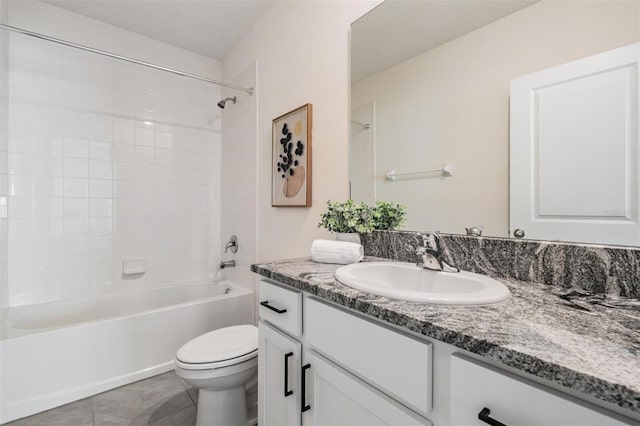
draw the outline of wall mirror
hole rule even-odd
[[[404,229],[465,233],[465,228],[482,225],[486,236],[508,237],[521,228],[527,238],[640,246],[638,219],[638,46],[625,49],[632,59],[614,53],[638,42],[640,11],[637,0],[605,1],[525,1],[455,0],[409,1],[387,0],[351,25],[351,112],[350,181],[352,199],[366,201],[380,200],[407,204],[408,214]],[[608,53],[606,66],[593,68]],[[510,217],[519,212],[524,221]],[[514,96],[514,86],[521,94]]]

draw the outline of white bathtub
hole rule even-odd
[[[92,299],[78,299],[3,309],[1,313],[2,329],[0,344],[0,424],[42,411],[138,380],[171,370],[176,351],[184,343],[200,334],[222,327],[253,322],[253,292],[234,285],[226,280],[209,283],[189,284],[140,292],[105,296]]]

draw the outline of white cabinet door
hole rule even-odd
[[[394,402],[373,388],[335,366],[317,354],[309,351],[305,351],[302,375],[303,389],[304,394],[302,403],[304,404],[303,425],[310,426],[339,426],[354,425],[365,426],[388,425],[431,425],[429,421],[414,414],[404,407]]]
[[[510,228],[512,232],[518,228],[524,230],[526,238],[551,239],[609,244],[638,245],[640,241],[638,180],[638,68],[639,48],[638,44],[614,50],[517,78],[511,81],[510,122]]]
[[[454,355],[451,359],[451,426],[485,426],[489,424],[502,424],[510,426],[608,426],[620,426],[633,423],[627,423],[604,414],[577,401],[534,383],[482,366],[477,362]],[[481,412],[489,418],[478,419]],[[492,423],[490,418],[501,423]]]
[[[301,343],[287,336],[261,321],[259,321],[259,424],[265,426],[281,426],[300,425],[301,420],[299,403],[300,397],[299,375],[301,362]]]

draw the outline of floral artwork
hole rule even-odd
[[[311,139],[312,105],[307,104],[273,120],[272,133],[272,206],[277,207],[295,206],[300,207],[311,207]]]

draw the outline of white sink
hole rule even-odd
[[[510,297],[510,291],[505,285],[487,276],[463,271],[456,273],[452,273],[428,270],[411,263],[391,262],[365,262],[345,266],[338,268],[335,275],[338,281],[353,288],[378,295],[407,301],[440,304],[474,305],[495,303],[503,301]]]

